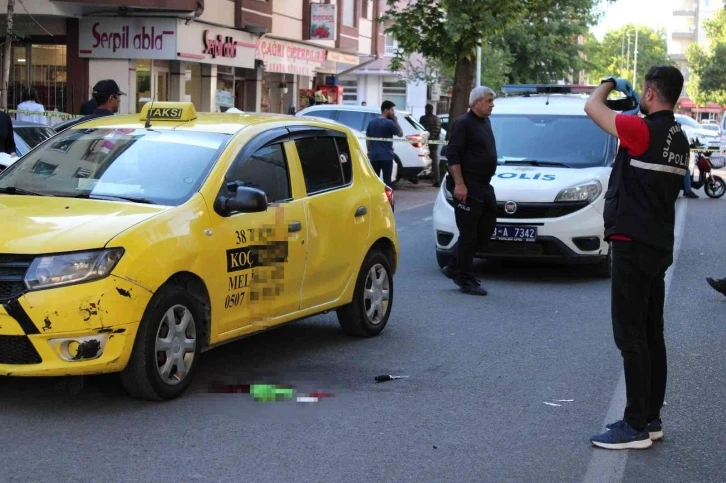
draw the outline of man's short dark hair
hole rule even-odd
[[[659,65],[651,68],[645,76],[645,80],[649,87],[655,90],[663,101],[673,105],[677,103],[683,88],[684,78],[678,68],[670,65]]]
[[[93,98],[96,102],[98,106],[101,106],[107,103],[110,97],[111,96],[103,95],[94,95]]]
[[[433,105],[429,104],[426,104],[425,109],[426,113],[433,112]]]
[[[391,109],[395,107],[395,104],[391,101],[385,100],[381,105],[381,112]]]

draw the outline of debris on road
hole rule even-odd
[[[407,378],[410,376],[403,376],[383,375],[379,375],[375,377],[376,382],[384,382],[391,381],[397,379]]]
[[[560,407],[562,405],[553,403],[548,402],[544,402],[544,404],[552,406]]]

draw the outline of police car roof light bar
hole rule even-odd
[[[546,84],[511,84],[502,86],[502,91],[507,95],[522,95],[527,96],[535,94],[589,94],[593,92],[597,86],[583,85]]]

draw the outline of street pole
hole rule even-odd
[[[632,85],[634,89],[637,89],[636,79],[637,75],[637,66],[638,44],[638,31],[636,30],[635,44],[634,53],[634,68],[633,79],[633,83]]]
[[[1,86],[2,92],[0,96],[0,105],[3,109],[7,109],[8,105],[8,95],[11,59],[12,51],[12,44],[11,37],[13,29],[13,20],[15,0],[8,0],[7,8],[5,40],[3,54],[3,58]]]
[[[482,52],[481,45],[480,41],[477,47],[476,72],[476,87],[481,86],[481,64],[482,58],[481,60]]]
[[[629,70],[630,64],[630,50],[631,46],[630,35],[628,32],[628,40],[627,55],[626,60],[627,58],[626,69],[626,74]]]

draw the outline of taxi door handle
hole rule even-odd
[[[292,233],[300,231],[302,228],[302,224],[298,221],[294,221],[289,224],[288,228],[288,232]]]
[[[355,217],[359,217],[365,215],[367,212],[367,210],[365,206],[360,206],[357,210],[355,214]]]

